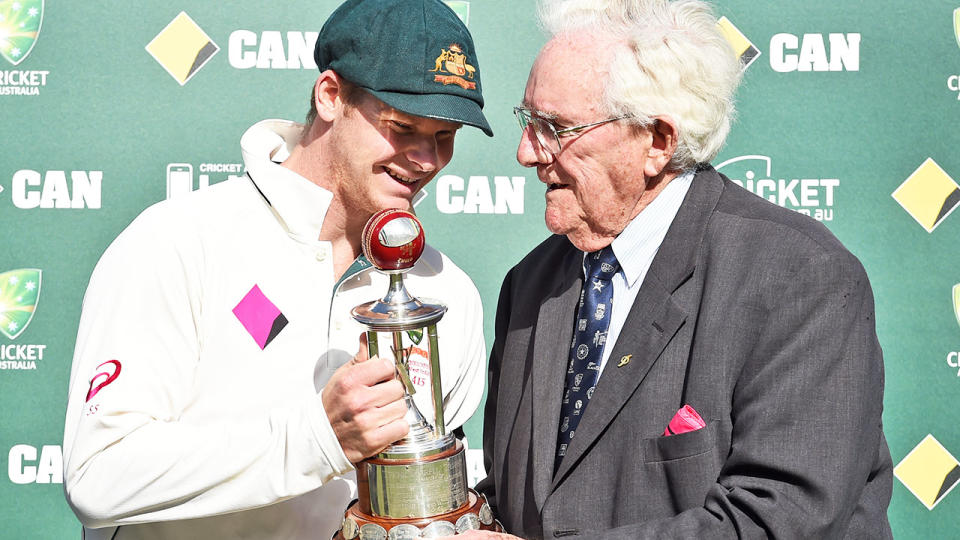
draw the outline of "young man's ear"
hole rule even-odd
[[[336,115],[337,109],[343,105],[343,101],[340,94],[343,89],[343,84],[342,80],[338,74],[332,70],[326,70],[319,75],[314,86],[313,99],[318,118],[328,122],[332,122]]]

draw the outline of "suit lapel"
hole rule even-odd
[[[672,301],[670,294],[659,285],[654,287],[646,280],[616,343],[565,457],[557,471],[556,480],[561,479],[595,441],[635,391],[668,343],[683,323],[687,314]],[[629,360],[620,360],[630,354]]]
[[[534,482],[533,491],[537,507],[541,508],[547,496],[552,481],[561,398],[565,381],[565,375],[572,335],[572,328],[581,288],[582,253],[571,246],[560,267],[562,270],[553,292],[541,305],[534,336],[532,380],[533,396],[531,447]]]
[[[723,189],[721,178],[713,169],[708,167],[697,174],[651,265],[601,376],[599,382],[552,484],[555,486],[588,450],[634,393],[665,348],[695,307],[691,305],[680,306],[672,295],[693,274],[707,224]],[[621,361],[626,355],[631,355],[628,361]],[[555,416],[559,414],[558,404]]]

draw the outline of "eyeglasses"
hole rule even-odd
[[[610,118],[596,122],[560,129],[550,120],[538,115],[534,111],[521,107],[514,107],[513,111],[518,120],[521,130],[525,131],[528,126],[532,125],[537,139],[540,145],[555,155],[560,152],[562,147],[560,137],[569,134],[578,133],[584,129],[601,125],[630,117],[630,115],[626,115]]]

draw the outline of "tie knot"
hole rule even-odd
[[[597,252],[588,253],[586,257],[587,275],[590,278],[610,280],[619,269],[619,264],[613,251],[612,246],[608,246]]]

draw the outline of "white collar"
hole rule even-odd
[[[247,129],[241,138],[241,150],[247,173],[283,223],[290,235],[301,242],[317,243],[326,213],[333,198],[333,194],[300,175],[278,164],[285,161],[300,138],[305,126],[292,121],[271,119],[261,121]]]
[[[642,210],[612,242],[612,247],[626,279],[627,285],[631,287],[646,274],[649,267],[678,211],[693,180],[694,172],[688,171],[672,179],[651,203]]]

